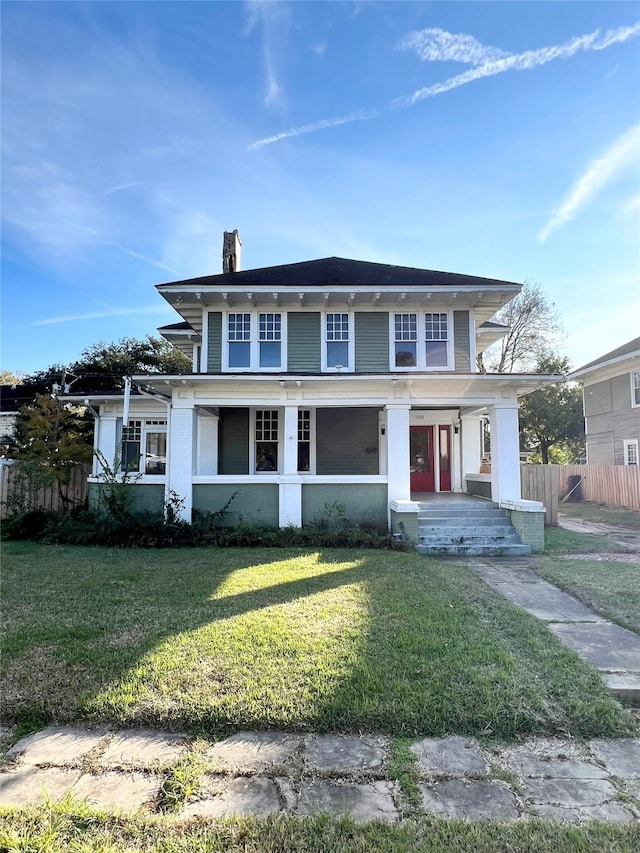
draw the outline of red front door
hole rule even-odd
[[[410,426],[410,484],[411,492],[435,492],[434,473],[433,440],[433,426]]]
[[[439,425],[438,430],[439,460],[439,469],[440,491],[444,492],[451,491],[450,438],[451,434],[451,428],[447,425]]]

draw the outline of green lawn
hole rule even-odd
[[[247,728],[331,731],[364,731],[413,736],[452,733],[510,738],[530,733],[610,736],[633,730],[632,716],[611,698],[595,671],[558,643],[544,625],[506,602],[463,566],[400,552],[333,550],[318,552],[248,549],[134,550],[44,546],[28,543],[3,544],[4,605],[3,710],[25,730],[50,720],[65,721],[86,717],[128,725],[144,724],[215,736]]]
[[[362,826],[347,820],[332,820],[326,817],[302,818],[280,816],[267,819],[243,818],[177,824],[165,818],[124,818],[102,815],[84,807],[68,808],[63,805],[52,808],[42,807],[0,812],[0,849],[7,852],[34,851],[41,853],[66,853],[71,850],[86,853],[218,853],[382,853],[493,853],[497,851],[525,851],[533,853],[631,853],[640,849],[640,826],[592,822],[582,827],[572,827],[562,823],[540,820],[519,822],[508,825],[428,818],[409,821],[393,826],[372,823]]]
[[[603,504],[592,501],[572,502],[559,503],[559,512],[569,517],[597,523],[616,525],[633,529],[640,530],[640,510]]]
[[[545,529],[546,556],[536,562],[536,571],[545,578],[585,602],[616,623],[640,633],[640,564],[634,563],[584,557],[568,559],[567,554],[582,555],[625,553],[629,550],[614,543],[605,535],[579,533],[558,528]],[[611,510],[621,510],[615,507],[604,507],[605,517],[599,519],[597,512],[600,505],[585,508],[585,504],[571,505],[576,510],[571,517],[604,522]],[[635,511],[622,509],[620,518],[625,518]]]

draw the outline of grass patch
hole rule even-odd
[[[576,554],[603,553],[629,553],[629,548],[612,542],[609,536],[571,531],[560,527],[546,527],[545,532],[545,554],[558,555],[572,553]]]
[[[546,579],[572,594],[597,610],[609,619],[633,631],[640,633],[640,567],[636,564],[611,560],[561,559],[541,559],[536,565],[535,570]]]
[[[558,504],[560,513],[568,517],[597,523],[617,525],[640,531],[640,511],[631,508],[614,506],[591,501],[575,502],[567,502]]]
[[[609,736],[635,731],[633,717],[608,694],[596,671],[562,646],[540,622],[502,599],[465,567],[412,554],[362,550],[288,551],[280,549],[197,549],[165,551],[46,546],[23,542],[4,544],[4,603],[6,639],[2,665],[4,714],[14,718],[34,707],[60,723],[83,717],[126,725],[149,725],[217,736],[244,729],[352,732],[368,731],[408,737],[453,733],[508,738],[534,733]]]
[[[0,849],[13,853],[32,850],[41,853],[62,853],[73,849],[87,853],[120,853],[125,850],[140,853],[300,853],[396,853],[403,850],[418,853],[494,853],[498,850],[537,853],[629,853],[640,846],[640,828],[637,824],[625,825],[597,822],[575,827],[544,820],[524,821],[506,825],[489,822],[467,822],[434,818],[413,820],[390,826],[377,823],[358,825],[347,819],[336,820],[325,816],[306,818],[286,816],[178,823],[165,817],[133,818],[109,816],[72,801],[55,806],[0,810]]]

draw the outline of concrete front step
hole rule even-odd
[[[465,557],[470,556],[529,556],[532,548],[528,545],[511,543],[511,544],[459,545],[432,545],[420,544],[416,545],[416,551],[421,555],[434,557],[445,556]]]
[[[528,556],[531,552],[530,546],[522,544],[521,540],[503,511],[494,503],[444,502],[433,503],[421,503],[418,519],[418,553],[434,556]]]

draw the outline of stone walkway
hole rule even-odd
[[[609,622],[599,613],[545,580],[533,570],[536,560],[536,556],[519,558],[471,559],[465,563],[490,586],[511,602],[519,606],[545,623],[558,639],[599,670],[607,686],[618,696],[633,702],[640,702],[640,637],[631,631]]]
[[[252,732],[240,733],[217,743],[193,741],[184,735],[142,730],[110,731],[76,727],[49,727],[16,743],[6,754],[6,765],[0,773],[0,805],[42,802],[45,794],[55,801],[69,792],[92,805],[132,813],[162,811],[167,782],[177,769],[191,762],[202,767],[198,789],[175,813],[178,819],[254,814],[261,816],[273,813],[349,815],[360,823],[372,820],[391,822],[422,814],[474,820],[512,821],[535,816],[548,816],[576,824],[594,818],[618,822],[640,821],[640,739],[595,740],[582,744],[560,739],[533,739],[516,746],[483,748],[473,739],[458,737],[417,740],[411,747],[419,777],[419,804],[413,803],[390,773],[391,742],[383,737],[300,735]]]

